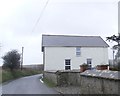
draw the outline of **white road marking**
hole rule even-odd
[[[40,82],[43,83],[45,83],[41,80],[40,78]]]

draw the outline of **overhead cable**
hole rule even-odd
[[[32,30],[33,33],[35,29],[41,18],[48,4],[49,0],[47,0],[46,3],[43,8],[35,24]]]

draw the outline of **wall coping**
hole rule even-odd
[[[47,71],[44,72],[51,73],[80,73],[80,70],[49,70]]]
[[[87,76],[91,77],[104,78],[109,79],[120,80],[120,71],[116,71],[104,70],[99,70],[93,69],[95,70],[87,70],[84,72],[79,74],[82,76]]]
[[[81,73],[80,70],[49,70],[44,72],[49,73],[58,74],[67,73],[80,73],[81,76],[93,77],[106,79],[119,80],[120,80],[120,71],[116,71],[104,70],[98,70],[95,69],[91,70],[86,70],[86,71]]]

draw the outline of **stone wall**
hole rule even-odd
[[[81,93],[94,94],[117,94],[119,93],[120,79],[120,75],[119,77],[120,72],[118,71],[102,70],[88,70],[80,74],[81,81],[81,85],[80,87]]]
[[[120,80],[119,76],[117,72],[112,72],[106,71],[106,73],[103,72],[105,71],[100,71],[99,74],[95,71],[92,71],[88,70],[90,71],[86,71],[82,73],[81,73],[78,71],[63,71],[51,72],[47,72],[44,74],[44,78],[46,78],[50,80],[56,84],[58,86],[77,86],[78,91],[80,91],[81,94],[118,94],[119,90],[118,91],[120,84]],[[93,74],[89,74],[93,72],[94,72],[96,73]],[[115,77],[113,78],[113,75],[119,77]],[[111,73],[114,73],[112,76]],[[110,76],[108,74],[109,72]],[[112,77],[110,77],[111,75]],[[100,75],[101,74],[103,75]],[[79,86],[79,89],[78,88]]]
[[[99,78],[97,78],[89,76],[81,76],[81,84],[80,88],[81,92],[80,90],[81,94],[85,94],[83,93],[88,94],[118,94],[118,86],[120,83],[120,81],[111,79]]]
[[[61,86],[68,86],[75,85],[73,86],[77,85],[80,85],[80,81],[79,83],[80,79],[79,81],[80,77],[80,72],[78,71],[58,71],[56,72],[57,78],[57,80],[58,84],[56,85]]]
[[[52,82],[57,85],[58,85],[58,80],[57,75],[55,71],[46,71],[45,73],[44,71],[43,78],[44,78]]]

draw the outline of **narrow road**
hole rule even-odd
[[[44,83],[40,82],[40,76],[42,76],[42,74],[40,74],[38,75],[30,76],[21,78],[8,83],[9,84],[4,84],[2,87],[2,94],[58,94],[56,91],[51,88],[48,88]]]

